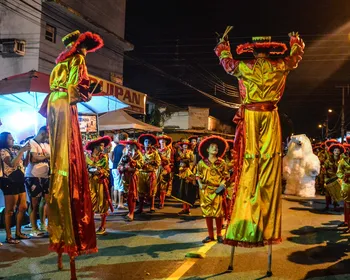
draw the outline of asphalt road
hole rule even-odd
[[[139,215],[134,222],[125,222],[122,217],[122,212],[112,214],[108,218],[108,235],[98,237],[99,252],[96,254],[78,257],[76,261],[78,279],[111,279],[116,280],[157,279],[263,279],[267,269],[267,248],[237,248],[234,263],[234,272],[226,273],[231,247],[214,242],[203,245],[200,241],[207,236],[206,227],[199,208],[191,209],[191,216],[181,218],[176,214],[181,208],[181,204],[173,201],[168,201],[165,208],[152,214]],[[342,213],[331,212],[325,213],[320,210],[325,206],[322,196],[312,200],[307,200],[284,196],[283,201],[283,244],[273,246],[272,279],[350,279],[349,236],[336,227],[343,219]],[[69,279],[69,259],[65,255],[63,260],[65,269],[59,272],[56,267],[56,254],[48,251],[48,238],[39,238],[24,241],[18,245],[3,244],[0,248],[0,279]],[[199,252],[205,258],[186,258],[185,255],[190,252]],[[0,241],[5,239],[4,230],[0,230]],[[96,228],[99,224],[99,219],[96,215]]]

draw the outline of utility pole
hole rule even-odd
[[[347,94],[349,94],[349,84],[345,85],[347,86],[338,86],[335,88],[342,88],[342,101],[341,118],[341,142],[343,145],[345,133],[345,88],[347,88]]]

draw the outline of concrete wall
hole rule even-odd
[[[166,127],[172,127],[180,129],[189,129],[189,115],[188,111],[180,111],[182,112],[177,112],[172,114],[171,118],[165,121],[163,126]]]
[[[41,13],[27,5],[16,0],[0,0],[1,3],[0,8],[0,39],[14,38],[26,41],[26,51],[25,56],[19,57],[4,57],[0,56],[0,79],[6,78],[6,77],[22,73],[27,72],[33,69],[37,70],[39,63],[39,47],[41,23],[40,16],[41,18]],[[41,5],[36,4],[35,2],[26,0],[34,7],[39,10],[41,9]]]
[[[125,20],[126,0],[68,0],[60,0],[63,4],[70,7],[84,16],[89,18],[93,21],[104,27],[110,31],[114,32],[120,37],[124,38],[125,28]]]
[[[83,32],[87,30],[101,34],[102,37],[106,45],[95,53],[88,54],[86,59],[89,73],[110,81],[111,73],[116,73],[118,76],[123,77],[123,63],[124,57],[122,43],[116,36],[104,36],[101,33],[101,29],[87,22],[80,17],[73,14],[68,11],[62,6],[49,2],[43,4],[44,15],[43,16],[43,26],[41,32],[39,71],[49,73],[52,69],[54,65],[54,62],[59,53],[64,50],[64,47],[61,40],[65,35],[77,29]],[[57,34],[56,43],[53,43],[45,39],[45,29],[46,23],[57,28]],[[124,22],[120,22],[121,27],[123,30],[125,26]],[[113,7],[118,11],[117,6]]]

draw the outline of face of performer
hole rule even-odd
[[[335,148],[333,152],[334,157],[339,157],[339,156],[341,152],[339,148]]]
[[[180,163],[180,167],[185,168],[186,167],[186,163],[185,163],[181,161]]]
[[[209,155],[217,155],[218,153],[218,148],[217,144],[213,143],[208,147],[207,151]]]
[[[144,141],[144,146],[145,148],[149,147],[151,143],[149,139],[146,138]]]
[[[79,53],[83,55],[84,56],[86,56],[87,52],[87,50],[85,46],[81,46],[79,49]]]
[[[197,139],[191,139],[191,143],[193,146],[194,147],[195,147],[197,143]]]
[[[188,146],[187,144],[183,144],[182,146],[183,150],[187,150]]]
[[[166,141],[164,139],[160,139],[159,142],[160,146],[162,149],[166,147]]]

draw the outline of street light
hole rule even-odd
[[[324,136],[323,133],[323,129],[324,125],[322,124],[318,124],[318,128],[321,128],[321,138],[322,136],[321,140],[323,141]]]
[[[326,139],[328,139],[329,129],[329,113],[332,113],[333,111],[332,109],[328,109],[328,111],[326,119]]]
[[[334,111],[332,109],[328,109],[328,112],[331,113]]]

